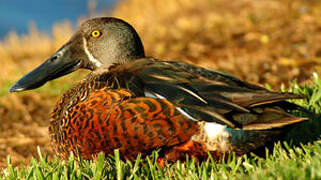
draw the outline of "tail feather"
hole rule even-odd
[[[247,130],[266,130],[270,129],[281,128],[286,126],[291,125],[305,121],[309,120],[309,118],[303,117],[286,117],[288,118],[283,118],[276,121],[272,121],[268,123],[262,123],[260,122],[252,124],[247,125],[242,128],[242,129]]]
[[[304,117],[297,117],[284,111],[284,110],[278,107],[266,107],[264,108],[256,108],[252,110],[255,112],[259,112],[257,113],[240,113],[232,115],[232,118],[241,123],[242,127],[242,129],[247,130],[265,130],[279,128],[294,124],[308,120],[308,118]]]

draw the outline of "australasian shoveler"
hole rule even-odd
[[[26,75],[10,88],[10,92],[22,91],[38,88],[47,82],[82,68],[88,69],[92,71],[86,78],[65,93],[56,105],[51,115],[49,133],[56,152],[60,157],[66,158],[71,151],[75,153],[80,152],[83,159],[90,159],[99,152],[113,153],[114,149],[119,149],[122,157],[128,159],[134,159],[139,153],[145,155],[156,149],[160,149],[161,158],[170,161],[184,159],[187,154],[198,159],[205,159],[209,153],[218,158],[221,154],[234,151],[238,154],[244,154],[279,138],[293,124],[307,120],[307,118],[297,117],[286,112],[299,107],[284,100],[305,98],[301,95],[289,93],[272,92],[223,73],[203,68],[183,62],[161,61],[145,56],[143,45],[138,35],[132,26],[120,19],[109,17],[101,17],[85,21],[71,39],[46,61],[34,70]]]

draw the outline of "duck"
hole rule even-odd
[[[297,124],[309,119],[293,115],[288,111],[301,110],[299,106],[286,100],[303,99],[304,95],[287,92],[274,92],[253,84],[241,80],[225,73],[197,66],[186,62],[162,60],[146,56],[142,42],[136,30],[128,23],[121,19],[110,17],[97,17],[85,21],[64,45],[38,67],[24,76],[10,88],[9,92],[18,92],[35,89],[42,86],[47,82],[71,73],[79,69],[86,69],[91,71],[86,77],[64,93],[54,108],[50,116],[49,135],[54,150],[58,157],[66,160],[71,152],[79,155],[84,159],[92,159],[101,152],[111,156],[117,148],[122,159],[134,160],[139,154],[146,156],[157,150],[162,161],[172,162],[185,159],[187,155],[199,160],[207,159],[209,154],[216,159],[231,153],[242,155],[263,147],[282,138],[286,132]]]

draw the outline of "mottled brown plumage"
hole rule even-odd
[[[60,157],[67,158],[70,152],[80,153],[83,159],[90,159],[100,152],[112,154],[115,149],[119,149],[123,158],[134,160],[139,153],[146,155],[159,148],[161,160],[175,161],[189,155],[201,160],[207,158],[209,152],[215,158],[219,158],[222,154],[232,152],[243,154],[276,140],[294,124],[308,119],[291,115],[286,111],[301,108],[296,105],[283,100],[305,98],[301,95],[289,93],[272,92],[260,87],[242,81],[236,78],[223,73],[199,67],[184,62],[164,61],[146,57],[140,40],[134,29],[124,21],[113,18],[96,18],[86,21],[67,44],[59,50],[48,60],[35,70],[26,75],[13,86],[9,91],[19,91],[36,88],[51,80],[81,68],[86,68],[93,71],[83,80],[64,94],[57,104],[51,115],[49,131],[54,148]]]
[[[119,149],[124,158],[131,159],[136,157],[138,152],[145,154],[149,152],[153,149],[164,147],[168,148],[174,145],[182,143],[188,140],[195,133],[197,128],[196,124],[186,118],[177,111],[169,101],[165,100],[157,100],[147,97],[140,97],[134,98],[132,93],[127,90],[123,89],[112,90],[108,88],[103,88],[94,91],[88,95],[88,97],[83,99],[79,98],[79,102],[72,105],[63,112],[59,111],[60,106],[53,111],[52,119],[49,130],[58,154],[62,157],[68,157],[70,151],[77,152],[77,148],[81,153],[83,158],[90,159],[96,154],[102,151],[108,154],[113,153],[113,149]],[[54,119],[60,116],[66,119],[62,121],[60,118]]]

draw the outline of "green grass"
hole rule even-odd
[[[315,115],[311,115],[301,112],[292,112],[297,115],[302,116],[309,116],[310,120],[302,124],[297,125],[287,136],[282,142],[278,142],[270,149],[266,149],[265,154],[259,156],[252,153],[239,157],[231,154],[226,160],[214,161],[211,157],[206,161],[201,163],[197,163],[187,157],[186,163],[178,162],[171,164],[166,164],[165,167],[160,167],[156,161],[157,157],[157,152],[146,158],[137,157],[136,161],[122,161],[119,156],[119,152],[116,149],[114,156],[106,157],[101,153],[94,161],[87,161],[71,155],[68,161],[62,161],[57,158],[53,160],[49,161],[46,155],[43,156],[39,149],[39,154],[37,159],[32,159],[31,164],[24,164],[18,167],[13,167],[10,162],[10,158],[8,156],[8,167],[0,173],[0,179],[47,179],[51,180],[62,179],[161,179],[321,179],[321,142],[320,138],[321,130],[320,116],[321,106],[321,79],[315,75],[313,84],[301,86],[294,83],[288,91],[306,94],[308,99],[293,101],[315,113]]]
[[[228,157],[226,161],[222,160],[218,162],[210,158],[206,161],[202,163],[196,163],[192,160],[187,158],[186,163],[177,162],[173,164],[168,164],[161,168],[156,161],[157,152],[145,159],[138,158],[133,162],[120,160],[118,150],[113,157],[105,158],[104,154],[99,154],[97,158],[93,161],[80,160],[71,155],[68,162],[57,159],[50,161],[39,153],[39,160],[33,159],[30,166],[22,165],[14,169],[10,164],[10,158],[8,158],[8,168],[2,172],[2,179],[47,179],[51,180],[60,179],[126,179],[216,179],[308,179],[321,179],[321,173],[320,169],[321,165],[321,141],[315,141],[315,142],[293,148],[286,143],[282,145],[279,143],[274,146],[273,152],[267,151],[267,157],[263,158],[253,154],[240,157],[236,157],[232,155]],[[77,163],[76,159],[81,162]]]

